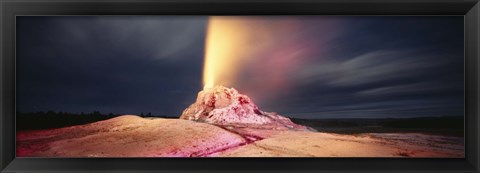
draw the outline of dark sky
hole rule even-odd
[[[252,98],[262,110],[278,112],[286,116],[306,118],[376,118],[463,115],[464,94],[463,57],[463,16],[382,16],[344,16],[298,17],[256,17],[258,26],[249,26],[253,30],[257,27],[270,29],[281,46],[250,58],[248,66],[241,69],[240,76],[234,87]],[[127,16],[39,17],[17,16],[17,110],[23,112],[51,110],[73,112],[89,112],[96,110],[106,113],[135,114],[151,112],[156,115],[178,116],[189,105],[194,102],[197,94],[203,88],[202,77],[208,16]],[[287,34],[274,31],[279,27],[289,27]],[[289,85],[280,85],[274,81],[281,81]],[[287,59],[285,54],[293,52]]]

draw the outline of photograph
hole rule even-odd
[[[266,15],[244,16],[154,15],[105,15],[39,16],[16,16],[15,27],[15,110],[15,155],[21,158],[90,158],[213,157],[237,158],[241,157],[386,158],[465,158],[465,18],[461,15],[291,15],[270,16]]]

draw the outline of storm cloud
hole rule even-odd
[[[364,118],[463,115],[464,93],[463,16],[318,16],[296,17],[259,17],[258,28],[274,29],[278,26],[290,28],[270,33],[279,45],[249,57],[251,61],[242,69],[241,76],[234,87],[242,93],[249,94],[261,109],[292,117],[307,118]],[[49,110],[73,112],[90,112],[94,110],[124,114],[136,114],[151,112],[156,115],[178,116],[184,108],[195,101],[198,91],[202,89],[202,77],[208,16],[51,16],[47,17],[19,16],[17,20],[17,109],[24,112]],[[279,78],[288,88],[273,81]]]

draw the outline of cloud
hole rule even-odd
[[[252,49],[244,50],[251,53],[247,58],[251,61],[241,60],[246,65],[232,67],[242,69],[234,86],[241,92],[249,95],[262,110],[278,112],[285,115],[310,118],[325,117],[398,117],[452,114],[459,115],[463,112],[463,38],[463,17],[455,17],[455,23],[436,17],[381,17],[289,17],[256,17],[256,23],[248,26],[259,36],[252,39]],[[21,110],[38,110],[51,109],[69,111],[90,111],[94,109],[119,113],[154,112],[169,115],[177,115],[195,99],[198,91],[202,86],[201,81],[203,67],[207,16],[107,16],[41,17],[25,16],[17,19],[18,63],[18,105]],[[432,18],[441,19],[433,25]],[[237,47],[243,50],[247,47]],[[267,45],[262,42],[272,43]]]
[[[373,118],[389,115],[389,117],[407,117],[424,116],[461,115],[458,110],[462,108],[463,103],[457,102],[453,102],[450,100],[433,100],[429,98],[425,98],[421,99],[406,99],[377,102],[356,103],[352,102],[339,105],[335,105],[323,107],[319,107],[314,105],[305,105],[304,107],[300,107],[297,111],[289,112],[285,112],[285,114],[301,117],[330,118],[336,118],[340,117],[345,118]],[[437,108],[442,107],[442,110]]]
[[[196,44],[204,42],[207,17],[180,17],[182,16],[154,17],[121,17],[109,16],[107,17],[88,17],[75,20],[61,18],[55,21],[60,23],[59,32],[64,33],[56,39],[68,45],[85,47],[84,51],[98,52],[93,46],[98,45],[102,48],[109,48],[118,51],[143,51],[149,58],[156,59],[162,59],[181,58],[185,56],[173,56],[187,50]],[[92,47],[86,47],[86,45],[92,45]]]
[[[278,101],[276,105],[268,105],[271,110],[276,110],[285,114],[300,117],[333,117],[377,117],[387,115],[391,117],[426,116],[434,116],[450,114],[461,115],[463,86],[458,70],[459,66],[457,56],[429,49],[415,48],[410,49],[380,50],[371,50],[351,58],[339,57],[323,58],[309,64],[295,74],[298,91],[283,101]]]
[[[19,66],[17,73],[19,79],[17,83],[18,91],[19,110],[27,111],[36,110],[89,111],[96,110],[120,113],[136,113],[148,111],[172,115],[176,115],[188,105],[181,103],[186,99],[193,100],[200,86],[206,21],[206,17],[194,17],[172,16],[168,17],[150,16],[121,17],[111,16],[96,17],[90,16],[67,17],[23,17],[18,20],[19,24],[18,38],[19,44],[17,58]],[[181,100],[176,102],[171,100]]]
[[[364,90],[358,92],[357,94],[359,95],[363,95],[367,96],[372,95],[383,95],[381,96],[389,95],[410,94],[430,92],[448,91],[453,89],[459,88],[458,86],[445,84],[437,81],[423,81],[425,82],[420,82],[416,83],[401,85],[393,85]]]
[[[420,52],[417,52],[409,50],[376,50],[342,61],[335,60],[325,61],[311,65],[305,68],[296,75],[306,82],[323,82],[328,85],[344,87],[361,85],[390,80],[396,80],[419,75],[423,72],[428,71],[429,68],[433,68],[445,64],[445,61],[439,60],[435,60],[431,55]]]

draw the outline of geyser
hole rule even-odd
[[[199,92],[196,102],[183,111],[180,119],[192,120],[202,122],[219,125],[224,125],[240,127],[246,127],[276,129],[305,130],[313,130],[310,128],[295,124],[290,119],[273,112],[264,112],[259,109],[248,96],[241,94],[233,88],[228,88],[221,86],[214,86],[214,87],[203,89],[205,90]]]
[[[260,49],[259,45],[267,45],[271,40],[264,37],[269,35],[268,32],[261,31],[253,28],[249,25],[257,21],[247,18],[229,17],[210,17],[207,31],[205,60],[203,77],[204,89],[199,92],[196,102],[184,110],[180,118],[219,125],[242,126],[261,128],[282,129],[309,130],[312,129],[293,123],[290,119],[271,112],[263,112],[256,106],[250,98],[245,95],[241,94],[233,88],[228,88],[223,86],[231,86],[236,78],[239,71],[251,55]]]

